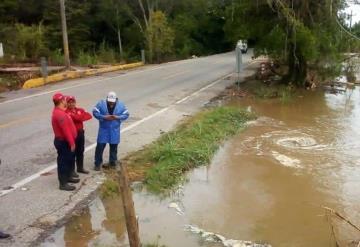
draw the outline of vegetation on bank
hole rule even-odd
[[[242,87],[242,89],[247,91],[252,95],[253,95],[258,98],[263,99],[279,99],[283,102],[288,102],[293,96],[296,92],[296,90],[290,85],[285,85],[280,83],[276,83],[266,84],[259,80],[257,80],[253,79],[246,82]]]
[[[184,178],[183,174],[191,169],[199,166],[209,164],[215,153],[223,141],[229,137],[237,133],[244,128],[246,122],[255,116],[241,109],[234,107],[219,107],[204,111],[192,117],[179,126],[173,131],[162,136],[156,141],[129,159],[129,169],[137,169],[145,166],[150,167],[146,172],[144,181],[148,189],[154,192],[161,192],[165,191],[179,183]]]
[[[205,110],[188,119],[171,132],[164,134],[157,140],[143,149],[128,156],[123,162],[127,164],[130,178],[132,181],[137,180],[143,180],[148,190],[157,193],[162,193],[168,191],[182,181],[186,172],[192,169],[200,166],[209,164],[215,153],[223,142],[228,138],[234,135],[244,128],[247,121],[256,118],[253,114],[237,107],[223,106]],[[118,193],[116,186],[116,174],[108,173],[108,179],[102,187],[101,192],[103,196],[111,196]]]

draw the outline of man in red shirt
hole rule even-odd
[[[75,186],[70,185],[67,183],[78,183],[80,180],[71,176],[72,168],[75,164],[75,140],[77,136],[76,128],[70,116],[65,112],[67,106],[66,97],[60,93],[53,94],[53,101],[55,106],[52,113],[52,127],[55,135],[54,144],[58,154],[57,160],[58,180],[59,178],[60,187],[59,185],[60,190],[70,191],[75,190]]]
[[[83,109],[76,106],[76,100],[74,96],[68,96],[67,99],[67,108],[66,113],[70,115],[76,127],[77,131],[77,137],[75,141],[76,149],[75,147],[75,152],[76,162],[77,172],[80,173],[88,174],[90,172],[86,170],[85,171],[83,162],[84,160],[84,149],[85,143],[84,126],[83,122],[91,119],[92,115]],[[74,166],[72,174],[76,174],[75,172],[75,168]]]

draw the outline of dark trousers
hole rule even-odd
[[[79,130],[77,134],[76,143],[75,153],[76,161],[76,166],[78,171],[83,169],[84,153],[85,139],[84,130]],[[75,169],[75,165],[73,168],[73,172]]]
[[[69,145],[66,141],[55,138],[54,143],[54,145],[56,149],[58,154],[57,159],[57,165],[58,177],[60,184],[66,184],[71,175],[72,169],[75,165],[75,155],[71,150]]]
[[[98,167],[103,163],[103,153],[106,146],[106,143],[97,143],[97,144],[95,152],[95,166]],[[115,163],[117,160],[117,154],[118,144],[109,144],[110,146],[109,158],[109,162],[111,165],[115,165]]]

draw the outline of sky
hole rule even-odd
[[[349,3],[349,7],[345,10],[346,13],[351,14],[351,10],[352,11],[353,17],[353,24],[357,22],[360,22],[360,5],[350,4]]]

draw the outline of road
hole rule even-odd
[[[122,71],[49,85],[36,89],[16,91],[0,94],[0,157],[2,161],[0,168],[0,229],[7,231],[14,236],[10,242],[0,240],[0,246],[27,246],[48,233],[49,227],[59,224],[71,216],[73,210],[87,204],[90,197],[103,181],[104,174],[92,171],[89,175],[81,175],[81,184],[77,185],[77,190],[71,193],[58,190],[58,184],[56,172],[56,155],[53,145],[53,135],[50,123],[51,112],[53,108],[52,95],[56,92],[61,92],[67,95],[73,95],[77,97],[79,105],[90,111],[99,99],[105,98],[109,91],[115,91],[128,108],[131,116],[122,129],[122,141],[119,152],[120,158],[139,149],[157,139],[163,131],[170,131],[178,122],[200,110],[204,104],[224,90],[226,86],[231,85],[234,81],[220,79],[235,71],[235,53],[227,53],[208,57],[180,61],[158,65],[151,65],[129,71]],[[98,124],[94,119],[86,123],[86,144],[85,165],[87,169],[93,169],[93,160]],[[244,64],[248,65],[254,63],[241,73],[241,79],[252,74],[257,67],[257,61],[251,61],[251,52],[243,57]],[[107,150],[104,157],[107,162]]]
[[[91,78],[87,78],[65,82],[35,90],[20,92],[16,94],[1,94],[2,102],[0,102],[0,157],[2,162],[0,166],[0,188],[5,188],[43,169],[55,161],[55,151],[52,144],[53,136],[50,121],[51,112],[53,107],[51,98],[54,91],[60,91],[67,95],[73,95],[77,97],[79,105],[90,111],[98,100],[105,97],[108,91],[115,91],[121,100],[128,106],[131,116],[130,123],[142,118],[188,95],[209,83],[233,71],[235,62],[233,53],[224,54],[164,64],[127,72],[118,72]],[[96,141],[97,122],[93,120],[87,124],[87,145]],[[249,60],[250,55],[245,55],[245,62]],[[30,93],[29,95],[21,96]]]

